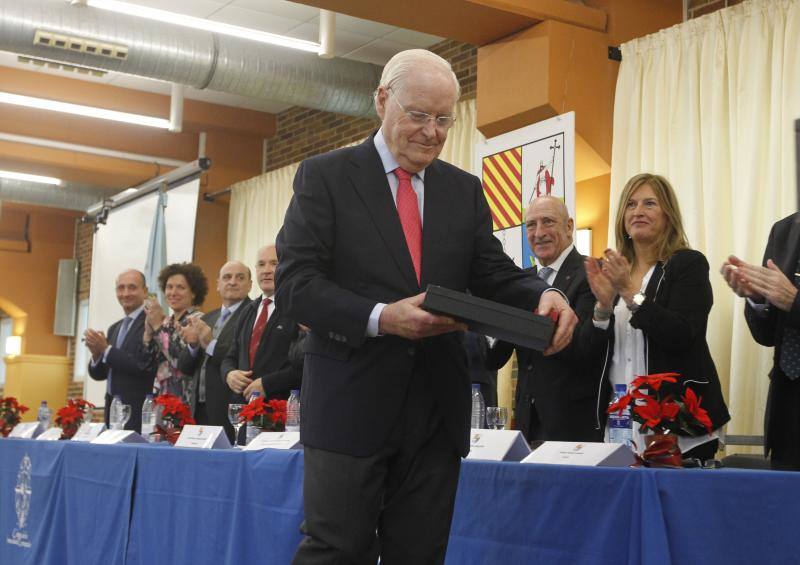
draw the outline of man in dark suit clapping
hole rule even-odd
[[[188,347],[181,354],[178,361],[179,369],[185,374],[195,373],[197,386],[197,403],[193,410],[196,423],[224,427],[232,442],[234,430],[227,417],[227,409],[231,394],[221,374],[222,363],[234,342],[236,329],[247,304],[251,303],[248,294],[252,286],[252,278],[250,269],[239,261],[231,261],[224,264],[220,270],[217,282],[217,289],[222,299],[222,307],[206,314],[201,318],[189,318],[189,324],[182,331],[182,336]]]
[[[111,325],[108,334],[88,328],[84,334],[85,342],[93,357],[89,366],[89,376],[96,381],[106,380],[107,384],[105,398],[105,424],[109,425],[109,409],[114,395],[120,395],[122,402],[131,406],[131,416],[124,429],[141,431],[141,409],[146,394],[152,391],[155,373],[142,368],[146,365],[142,361],[144,321],[144,301],[147,295],[145,277],[139,270],[129,270],[118,275],[116,283],[116,296],[125,313],[125,317]]]

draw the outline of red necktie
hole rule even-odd
[[[396,204],[399,216],[418,281],[420,282],[422,248],[422,227],[417,196],[413,189],[411,181],[412,174],[398,167],[393,171],[399,182],[397,191]]]
[[[271,303],[271,299],[264,299],[264,304],[259,314],[251,335],[249,347],[249,359],[250,369],[254,368],[253,367],[256,352],[267,323],[269,306]]]

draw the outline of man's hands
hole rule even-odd
[[[206,348],[213,338],[213,333],[212,328],[198,317],[190,317],[186,326],[178,329],[184,342],[194,347],[200,346]]]
[[[420,308],[426,293],[419,294],[387,305],[381,313],[379,321],[379,333],[396,335],[413,340],[429,337],[455,331],[462,331],[467,329],[466,324],[460,323],[449,317],[434,315]]]
[[[614,300],[617,294],[610,280],[604,273],[597,259],[588,256],[585,260],[585,268],[587,276],[587,280],[593,293],[599,304],[604,310],[612,310]]]
[[[252,378],[252,371],[232,370],[226,376],[226,382],[231,390],[239,394],[243,394],[246,389],[254,382]],[[259,378],[257,382],[261,382]]]
[[[91,329],[87,329],[84,334],[85,344],[92,354],[93,358],[95,362],[99,361],[105,350],[109,344],[104,333]]]
[[[738,296],[758,300],[763,298],[781,310],[790,312],[798,290],[774,262],[769,258],[766,267],[749,264],[734,256],[730,256],[728,260],[722,266],[720,271],[729,286]]]
[[[265,392],[263,387],[263,383],[261,378],[257,378],[250,383],[245,389],[243,393],[244,398],[248,399],[253,392],[256,391],[260,392],[262,396],[265,396]]]
[[[539,315],[555,317],[556,321],[556,326],[554,334],[550,344],[543,352],[544,355],[551,355],[556,353],[568,346],[572,338],[573,332],[578,322],[578,318],[560,292],[552,291],[546,291],[541,296],[538,307],[536,311]],[[554,312],[558,316],[552,316]]]

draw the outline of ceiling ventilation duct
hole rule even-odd
[[[0,201],[5,201],[31,204],[55,208],[84,211],[99,200],[103,199],[107,193],[99,189],[82,185],[67,183],[57,188],[45,184],[0,178]]]
[[[198,89],[206,89],[256,98],[283,102],[299,106],[354,116],[374,116],[372,93],[380,78],[381,68],[375,65],[338,58],[325,60],[313,54],[278,46],[263,44],[83,6],[72,6],[64,0],[0,0],[0,49],[23,55],[181,84]],[[47,44],[41,38],[51,38]]]

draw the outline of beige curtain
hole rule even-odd
[[[743,302],[729,291],[717,269],[730,253],[752,262],[760,262],[771,225],[796,209],[793,123],[800,115],[800,0],[752,0],[621,45],[622,59],[616,90],[611,185],[611,222],[608,241],[613,242],[613,220],[619,195],[627,179],[643,170],[666,175],[676,188],[691,245],[705,253],[710,263],[715,302],[709,323],[708,341],[719,372],[733,418],[727,433],[761,434],[772,351],[754,344],[743,317]]]

